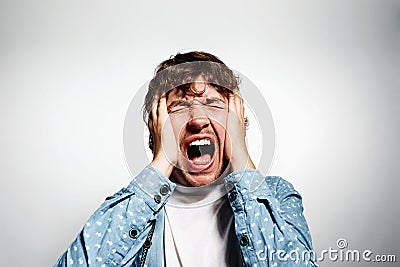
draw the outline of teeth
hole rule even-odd
[[[198,145],[196,146],[206,145],[210,145],[211,143],[209,139],[198,139],[200,140],[196,140],[192,142],[191,142],[189,146]]]

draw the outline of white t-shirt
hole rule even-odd
[[[166,213],[165,222],[165,267],[182,267],[213,266],[223,267],[228,266],[242,266],[242,259],[239,245],[234,230],[234,222],[233,213],[227,199],[225,190],[222,179],[219,179],[209,186],[195,187],[188,187],[177,185],[172,195],[165,206]]]

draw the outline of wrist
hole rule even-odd
[[[248,169],[256,169],[256,168],[253,162],[248,154],[246,154],[242,156],[233,156],[231,159],[231,168],[232,172],[239,170]]]
[[[172,172],[174,166],[169,161],[162,157],[162,158],[155,157],[151,163],[150,164],[150,165],[158,170],[162,173],[168,178],[169,178]]]

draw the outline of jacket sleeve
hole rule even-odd
[[[234,213],[235,221],[235,229],[241,248],[244,261],[246,266],[319,266],[317,265],[312,245],[311,238],[307,223],[303,215],[302,199],[300,195],[293,187],[290,183],[279,177],[264,177],[256,170],[241,170],[232,173],[225,178],[225,185],[229,191],[228,198]]]
[[[77,237],[70,246],[58,260],[55,266],[121,266],[127,262],[139,262],[141,249],[151,228],[152,222],[168,199],[175,187],[175,184],[171,182],[162,174],[156,169],[149,165],[125,188],[108,198],[90,218]]]

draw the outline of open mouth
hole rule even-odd
[[[200,139],[196,139],[192,141],[187,145],[186,150],[186,154],[188,159],[192,164],[197,165],[202,165],[202,166],[210,164],[213,161],[215,153],[215,145],[213,140],[209,138],[202,138]]]

